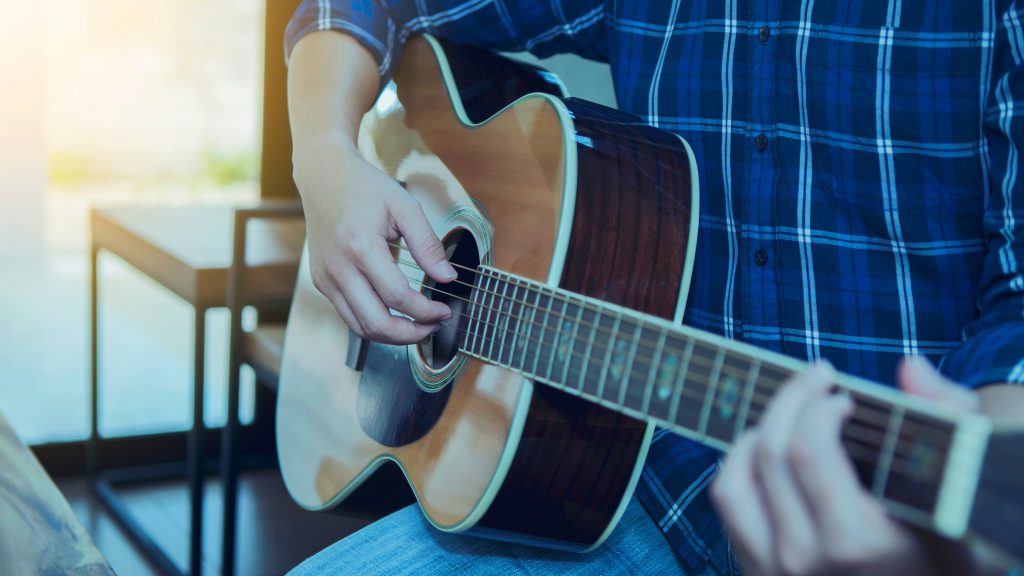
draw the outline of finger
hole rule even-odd
[[[712,501],[729,531],[729,536],[740,557],[745,573],[764,573],[770,565],[772,558],[772,533],[770,521],[765,506],[763,488],[757,483],[754,461],[758,435],[747,431],[731,448],[711,488]]]
[[[457,272],[447,260],[444,249],[430,225],[419,204],[412,197],[408,197],[398,202],[392,208],[396,213],[396,224],[410,251],[415,260],[431,278],[440,283],[446,283],[455,280],[458,276]]]
[[[396,265],[384,238],[378,238],[369,244],[364,251],[365,256],[361,257],[358,266],[382,301],[388,307],[411,317],[419,322],[430,323],[445,319],[451,315],[451,310],[444,303],[431,300],[410,286],[410,280]]]
[[[347,326],[358,334],[362,334],[362,327],[356,316],[346,302],[340,287],[334,275],[328,273],[316,274],[311,272],[311,276],[314,285],[318,293],[328,300],[335,309],[339,316]]]
[[[805,404],[812,399],[825,395],[832,381],[831,367],[825,363],[819,364],[800,374],[784,386],[772,401],[759,425],[758,442],[755,471],[765,490],[767,509],[774,536],[775,566],[785,571],[799,573],[803,563],[813,560],[812,555],[816,538],[812,515],[795,479],[787,459],[795,423]]]
[[[788,459],[793,475],[813,517],[824,546],[840,543],[844,545],[863,536],[859,529],[863,515],[876,508],[862,487],[840,440],[840,429],[854,411],[853,401],[845,394],[818,397],[808,402],[796,420],[788,454]]]
[[[359,275],[350,275],[343,280],[343,291],[347,303],[357,318],[365,337],[378,342],[393,344],[409,344],[422,341],[438,328],[438,323],[419,323],[403,317],[392,315],[381,301],[379,296],[373,289],[365,278]]]
[[[358,333],[362,333],[363,329],[356,316],[346,302],[340,291],[336,289],[332,293],[328,298],[346,325]]]
[[[897,378],[902,389],[910,394],[935,400],[952,407],[970,411],[979,411],[981,407],[980,400],[977,395],[957,385],[940,374],[925,357],[918,356],[907,356],[902,361],[897,372]]]

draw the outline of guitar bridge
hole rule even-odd
[[[368,341],[358,335],[349,328],[348,347],[346,361],[346,365],[350,368],[357,371],[362,371],[365,363],[368,347]]]

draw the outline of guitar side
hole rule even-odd
[[[420,38],[408,42],[392,94],[385,93],[363,123],[360,149],[369,161],[408,185],[442,239],[460,228],[474,229],[479,253],[503,270],[668,318],[681,319],[696,230],[696,173],[684,143],[635,123],[613,111],[539,95],[522,98],[496,116],[490,116],[525,92],[559,90],[547,77],[481,52],[449,51],[434,39]],[[345,365],[349,333],[328,302],[312,286],[305,257],[288,329],[278,405],[278,444],[284,481],[295,500],[308,509],[328,509],[338,504],[388,460],[400,464],[429,520],[441,529],[572,550],[591,549],[606,538],[633,491],[653,427],[555,390],[536,386],[512,372],[469,358],[455,381],[439,391],[424,391],[410,370],[407,347],[370,345],[363,373]],[[489,83],[479,75],[505,66],[500,91],[479,89]]]

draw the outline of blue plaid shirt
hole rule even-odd
[[[296,13],[287,31],[287,49],[312,30],[337,29],[353,35],[377,58],[383,78],[393,73],[405,38],[420,31],[500,50],[528,50],[541,57],[565,51],[610,63],[619,107],[688,139],[699,165],[702,210],[695,273],[685,320],[687,324],[803,359],[828,358],[838,369],[891,385],[899,358],[918,353],[938,362],[949,377],[971,387],[998,382],[1024,382],[1024,226],[1024,184],[1017,142],[1024,142],[1024,18],[1015,2],[987,0],[882,0],[855,3],[806,0],[711,1],[485,0],[453,1],[307,0]],[[725,536],[706,496],[719,454],[659,430],[637,493],[690,572],[701,572]]]

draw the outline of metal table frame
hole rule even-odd
[[[190,209],[203,212],[207,223],[222,222],[223,230],[204,230],[218,236],[227,234],[228,247],[220,237],[218,258],[197,264],[159,239],[147,238],[144,229],[130,224],[132,217],[153,219],[152,210],[168,212],[191,210],[186,208],[155,208],[95,209],[91,211],[92,236],[90,266],[91,282],[91,382],[90,435],[86,445],[86,466],[93,492],[150,560],[165,574],[201,574],[202,552],[203,484],[205,474],[206,428],[204,421],[206,314],[210,308],[227,307],[232,310],[228,402],[228,421],[222,442],[228,453],[222,453],[222,471],[225,477],[225,513],[222,573],[233,574],[237,471],[236,439],[239,425],[238,412],[239,379],[234,361],[236,353],[236,326],[241,329],[240,311],[244,303],[236,297],[241,291],[239,280],[230,273],[236,258],[245,263],[247,226],[231,231],[232,223],[248,221],[250,214],[301,217],[301,209],[296,202],[280,202],[242,210],[243,219],[234,214],[240,210],[223,207]],[[102,251],[110,252],[175,293],[194,308],[193,422],[188,434],[187,458],[185,467],[191,504],[188,571],[184,573],[134,518],[114,489],[115,484],[180,477],[181,466],[153,466],[130,470],[101,470],[98,451],[100,442],[99,427],[99,256]],[[254,288],[246,292],[253,302],[284,298],[290,300],[290,293],[281,293],[283,287],[290,287],[297,272],[298,252],[294,246],[288,246],[295,254],[289,259],[245,265],[245,279],[253,282]]]

